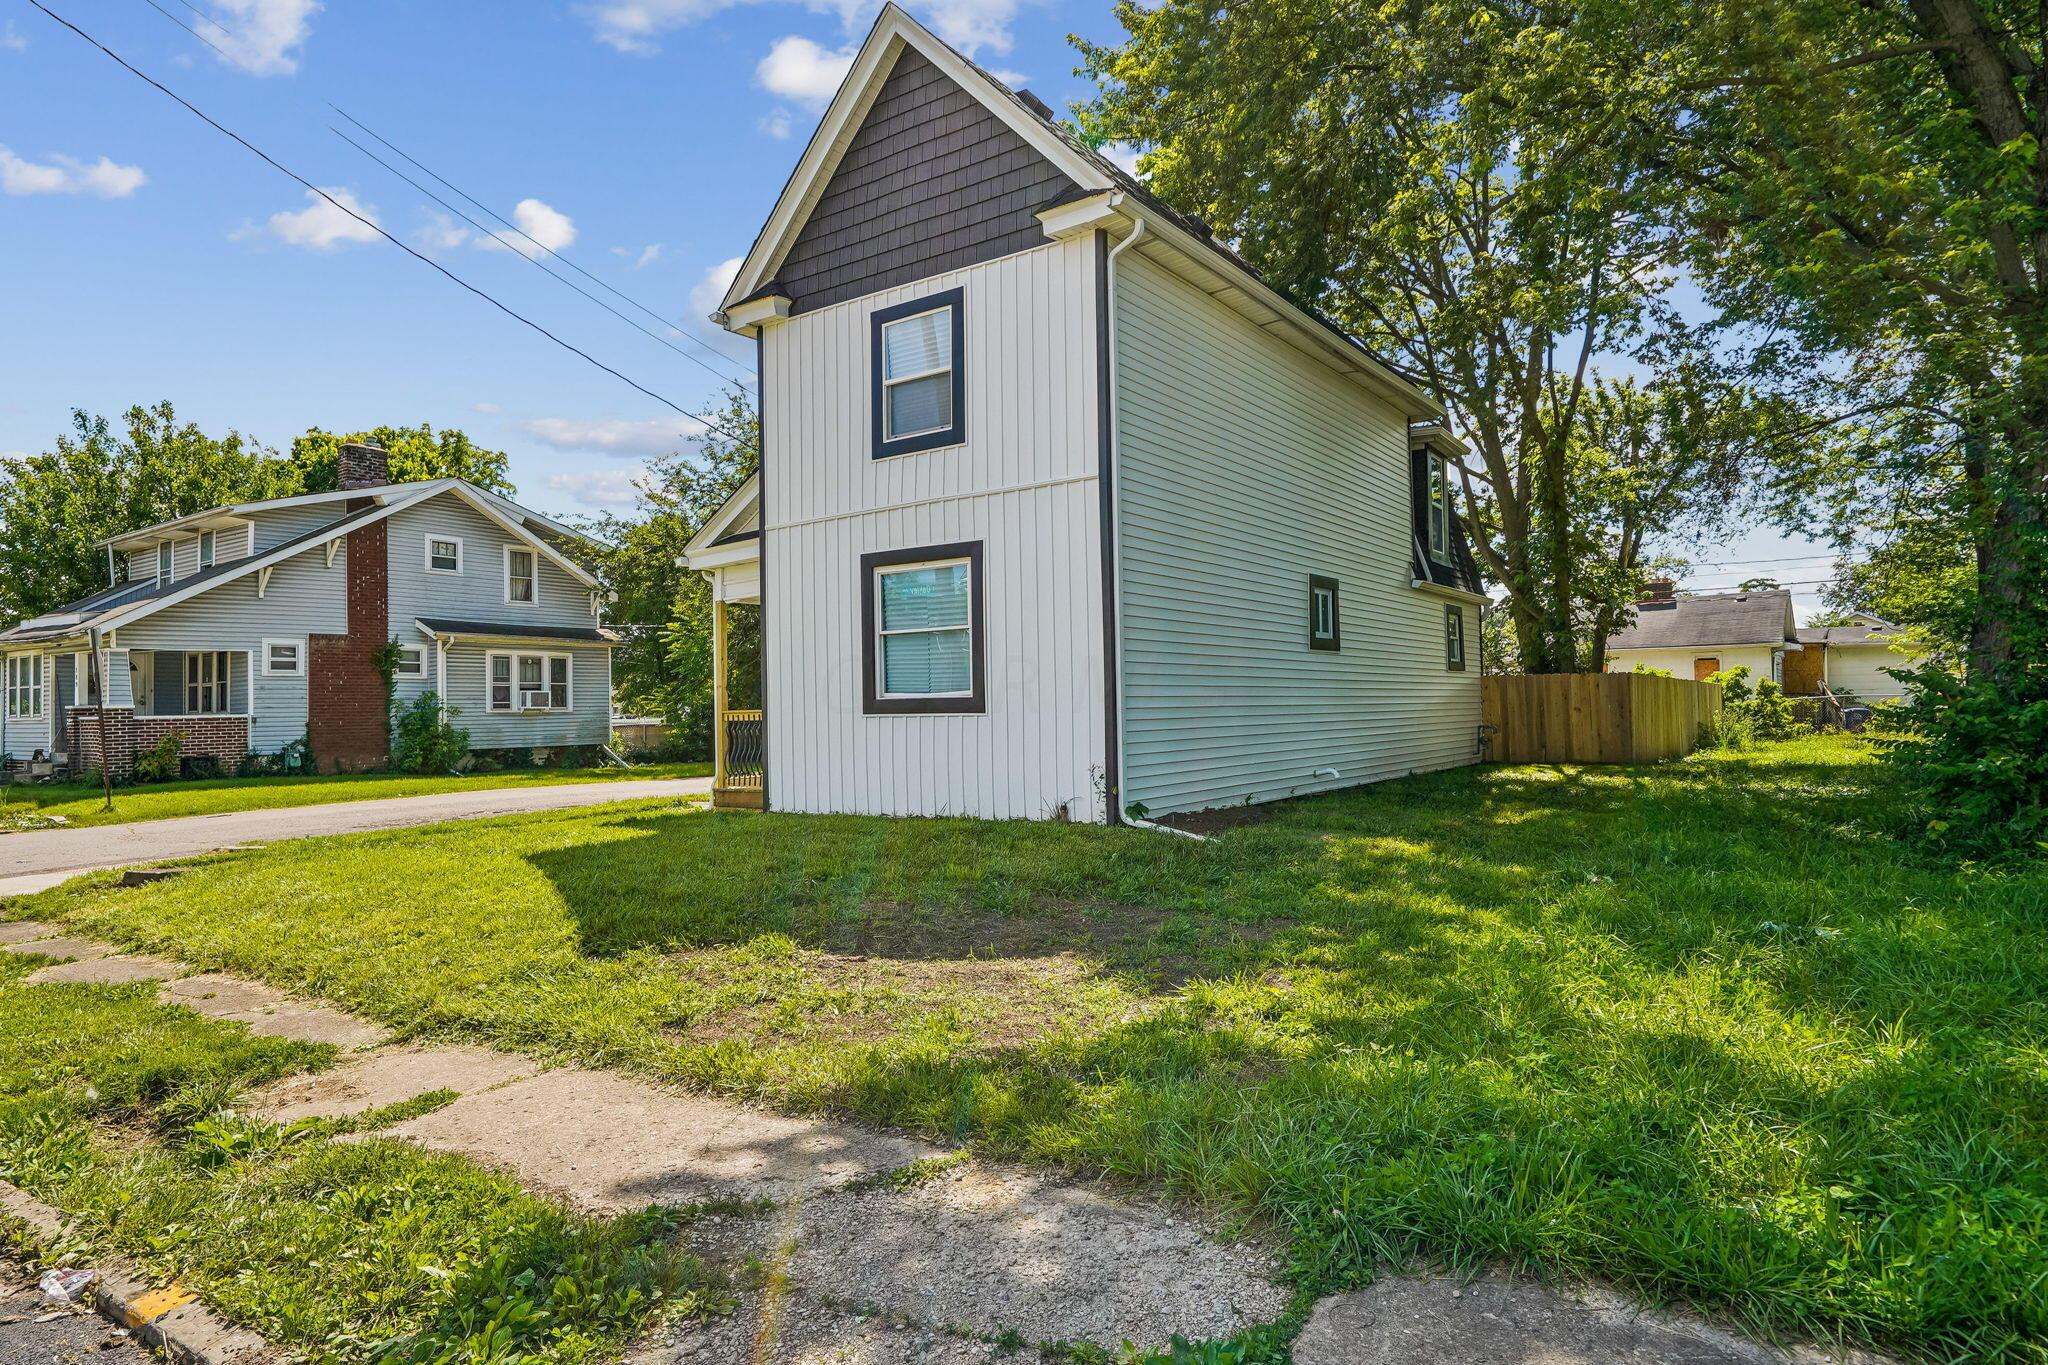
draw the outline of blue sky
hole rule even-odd
[[[332,134],[332,102],[601,280],[745,365],[749,351],[700,321],[765,214],[880,0],[431,0],[350,0],[158,0],[211,46],[141,0],[48,0],[50,6],[229,126],[454,271],[652,390],[693,409],[716,395],[714,375],[566,290],[500,242],[483,237]],[[623,508],[639,465],[689,429],[668,410],[522,327],[306,193],[20,0],[0,0],[0,250],[8,264],[0,325],[0,453],[45,449],[76,407],[110,413],[165,397],[211,432],[232,427],[279,449],[310,425],[343,431],[384,423],[454,425],[509,453],[523,500],[550,512]],[[1067,34],[1112,40],[1119,32],[1105,0],[910,0],[911,11],[984,64],[1060,108],[1088,93]],[[1812,550],[1765,532],[1709,553],[1745,560]],[[726,374],[747,371],[673,335],[669,342]],[[648,315],[576,278],[657,332]],[[1697,581],[1733,583],[1743,567]]]

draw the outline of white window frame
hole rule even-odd
[[[538,605],[539,555],[532,547],[508,542],[504,547],[504,602],[509,605],[526,605]],[[512,563],[514,554],[527,555],[530,567],[528,577],[531,595],[525,598],[513,597],[513,580]]]
[[[174,581],[175,567],[175,548],[173,542],[167,540],[158,542],[157,551],[157,583],[162,584]]]
[[[1431,453],[1428,464],[1428,530],[1429,552],[1432,558],[1447,563],[1450,556],[1450,484],[1447,463],[1443,456]]]
[[[559,650],[498,649],[486,651],[485,684],[485,708],[487,713],[504,715],[529,714],[552,714],[574,711],[573,655]],[[540,689],[552,695],[554,685],[552,680],[553,662],[563,663],[564,704],[535,708],[520,705],[520,697],[523,689],[520,679],[520,662],[528,659],[540,660]],[[499,705],[493,696],[495,661],[501,658],[509,660],[509,691],[507,704]]]
[[[305,674],[306,644],[304,638],[265,638],[261,641],[262,663],[262,675],[268,677],[288,677],[303,678]],[[276,647],[289,647],[293,652],[294,666],[288,669],[275,667],[271,651]]]
[[[464,550],[462,537],[430,534],[425,537],[423,553],[424,572],[442,575],[460,575],[463,571]],[[438,544],[452,544],[455,548],[455,564],[453,568],[438,567],[434,562],[434,546]]]
[[[1446,607],[1446,667],[1455,670],[1465,668],[1467,661],[1463,608],[1452,603]]]
[[[1335,625],[1336,593],[1334,589],[1318,585],[1312,588],[1312,600],[1314,607],[1314,617],[1312,623],[1312,638],[1319,640],[1333,640],[1338,636]]]
[[[394,676],[402,678],[425,678],[425,645],[399,645],[399,647],[399,658],[395,667]]]
[[[5,697],[7,717],[17,719],[34,719],[42,717],[45,699],[42,656],[34,654],[9,655],[6,660]]]
[[[942,312],[949,316],[949,329],[958,328],[960,322],[955,305],[948,302],[914,314],[881,323],[881,352],[885,369],[880,378],[882,407],[881,420],[883,442],[887,444],[952,430],[957,424],[958,413],[949,422],[909,431],[890,430],[890,413],[889,392],[893,387],[941,375],[952,376],[955,368],[952,362],[953,338],[949,330],[945,364],[913,373],[891,376],[886,370],[889,329],[910,324]]]
[[[231,715],[231,692],[232,654],[224,650],[195,650],[184,653],[184,715]],[[218,705],[197,705],[200,701]]]
[[[974,646],[974,562],[968,555],[881,566],[874,569],[871,590],[875,596],[876,699],[885,701],[936,698],[970,698],[974,696],[972,663]],[[887,628],[885,601],[882,590],[883,580],[890,575],[958,565],[966,571],[969,614],[965,626]],[[964,690],[945,692],[892,692],[886,688],[886,640],[892,636],[919,634],[947,634],[960,633],[967,637],[969,657],[969,686]]]
[[[212,530],[201,530],[197,538],[197,568],[202,571],[214,566],[217,556],[217,533]]]

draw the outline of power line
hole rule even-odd
[[[519,255],[558,281],[620,320],[723,382],[741,382],[739,377],[716,370],[696,356],[674,345],[667,339],[550,268],[542,261],[506,243]],[[473,228],[494,240],[503,240],[499,235],[411,178],[337,128],[330,127],[330,131],[361,153],[438,205],[461,218]]]
[[[351,208],[259,148],[117,54],[73,22],[56,13],[39,0],[27,2],[90,44],[131,74],[178,103],[195,116],[313,194],[469,292],[568,351],[648,397],[734,441],[743,443],[745,439],[632,379],[535,322],[407,244],[375,222]]]
[[[505,229],[514,233],[611,294],[665,326],[674,325],[668,318],[590,272],[532,236],[524,230],[444,177],[331,101],[330,108],[365,134],[476,209],[501,224]],[[685,337],[715,356],[751,373],[752,367],[715,349],[685,333]],[[351,145],[355,145],[367,155],[371,154],[351,140]],[[479,230],[497,234],[479,226]],[[422,188],[420,192],[433,195]],[[451,212],[460,212],[450,207]]]

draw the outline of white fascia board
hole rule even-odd
[[[1439,422],[1411,427],[1409,435],[1411,447],[1417,446],[1430,449],[1456,462],[1460,462],[1471,453],[1469,445]]]
[[[759,476],[758,472],[749,477],[714,513],[684,547],[684,560],[692,559],[700,547],[708,549],[759,504]]]
[[[368,489],[337,490],[220,506],[119,534],[93,543],[95,548],[121,545],[125,542],[148,543],[166,538],[162,533],[181,530],[200,520],[219,517],[229,522],[246,521],[252,513],[365,497],[382,502],[432,485],[454,482],[448,479],[379,485]]]
[[[586,640],[578,638],[499,634],[488,632],[467,632],[433,631],[423,620],[415,619],[413,625],[421,634],[438,643],[462,641],[526,649],[536,652],[559,651],[564,649],[615,648],[622,642],[616,639]]]
[[[1118,210],[1122,192],[1113,189],[1107,189],[1077,200],[1035,213],[1047,238],[1060,242],[1098,230],[1115,230],[1130,226],[1131,218]]]
[[[726,330],[743,335],[752,335],[758,330],[787,319],[791,315],[792,299],[779,294],[759,297],[731,306],[715,316]]]
[[[1436,583],[1426,579],[1411,578],[1409,586],[1414,590],[1456,601],[1484,606],[1491,606],[1491,600],[1483,594],[1475,593],[1449,585]]]
[[[685,553],[682,566],[695,571],[708,571],[758,562],[760,555],[759,540],[751,540]]]
[[[106,628],[125,627],[167,608],[177,605],[225,583],[237,581],[251,573],[266,570],[285,560],[321,547],[357,529],[382,521],[396,512],[423,502],[437,491],[432,485],[425,485],[423,491],[411,497],[384,505],[370,516],[338,523],[326,533],[315,538],[283,546],[232,563],[227,571],[210,577],[194,580],[186,587],[161,597],[151,598],[110,610],[91,623]]]
[[[456,493],[509,534],[516,536],[588,588],[599,587],[599,580],[554,548],[519,521],[499,510],[488,495],[457,479],[447,491]]]
[[[904,46],[914,48],[997,116],[1035,150],[1084,188],[1112,188],[1102,171],[1015,103],[1006,91],[990,89],[990,80],[892,2],[885,5],[721,304],[724,313],[771,278],[842,157],[852,133],[866,113]]]
[[[541,524],[556,533],[571,538],[594,548],[605,549],[612,548],[599,539],[537,511],[527,508],[504,496],[465,481],[460,481],[468,488],[523,519]]]

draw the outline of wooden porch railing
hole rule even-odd
[[[764,712],[758,709],[726,711],[721,718],[724,731],[723,764],[718,785],[728,788],[757,790],[762,786]]]

